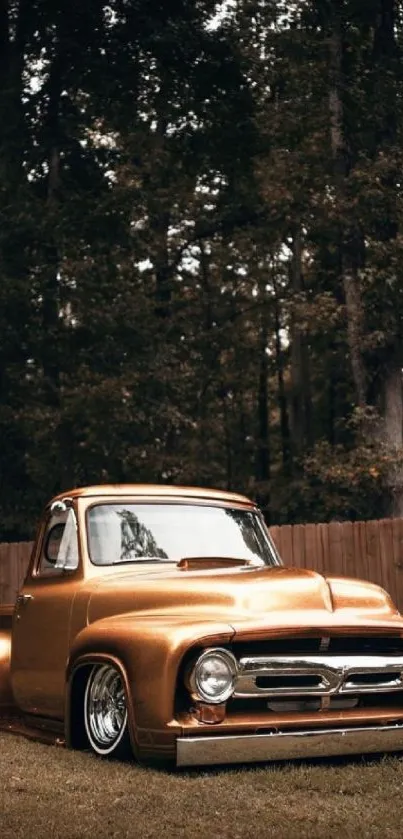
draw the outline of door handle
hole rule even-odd
[[[32,594],[19,594],[17,598],[17,604],[20,605],[28,603],[28,602],[33,600],[34,598]]]

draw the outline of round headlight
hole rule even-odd
[[[225,702],[233,693],[235,680],[237,673],[237,662],[233,655],[226,650],[217,648],[204,651],[196,661],[189,675],[189,687],[194,698],[214,704]]]

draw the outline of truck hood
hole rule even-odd
[[[229,567],[217,560],[216,566],[203,567],[202,561],[183,566],[151,565],[134,569],[115,568],[114,573],[92,580],[87,615],[88,623],[119,614],[166,616],[167,620],[176,618],[219,621],[226,622],[235,634],[250,635],[268,634],[289,631],[301,633],[320,627],[338,632],[343,627],[358,631],[386,631],[403,632],[403,620],[387,593],[377,585],[355,579],[326,577],[312,571],[279,567],[254,567],[238,564]]]

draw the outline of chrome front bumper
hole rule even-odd
[[[243,763],[288,760],[321,757],[403,751],[403,725],[387,725],[380,727],[368,727],[321,730],[289,731],[280,733],[231,736],[182,737],[177,739],[177,758],[176,763],[177,767]]]

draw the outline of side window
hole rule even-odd
[[[51,515],[45,533],[38,570],[39,576],[54,576],[60,574],[66,570],[75,570],[78,566],[78,544],[76,522],[74,513],[72,509],[59,513],[55,513]]]

